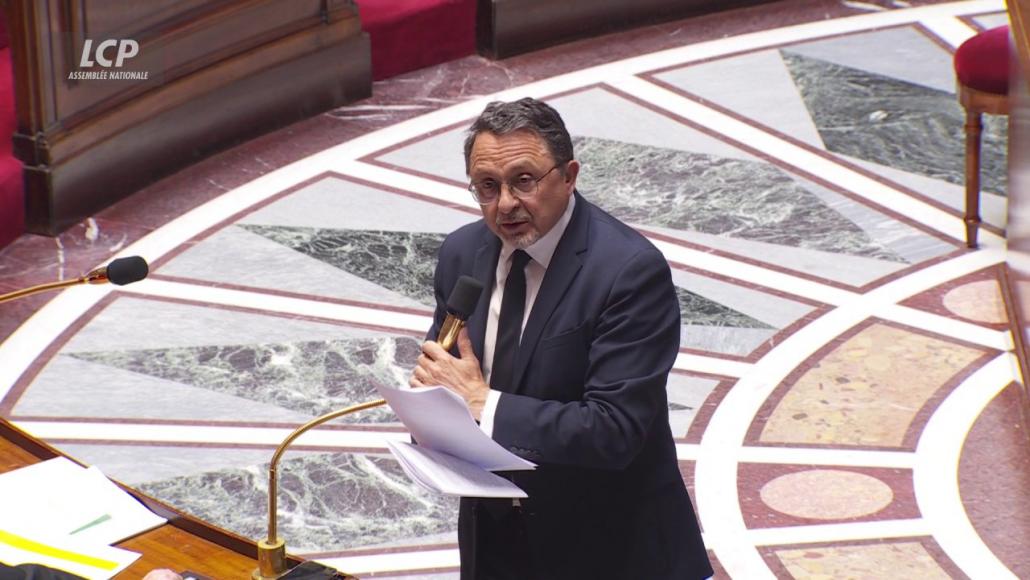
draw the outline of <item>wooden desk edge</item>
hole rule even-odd
[[[257,565],[257,548],[255,542],[181,512],[154,498],[116,481],[118,485],[158,515],[167,519],[168,523],[119,543],[117,547],[142,553],[142,557],[118,576],[128,578],[140,578],[153,568],[168,568],[178,571],[188,570],[209,576],[216,580],[248,578]],[[13,460],[0,457],[0,472],[26,465],[60,456],[81,463],[23,431],[0,416],[0,451],[22,451]],[[302,562],[299,558],[289,557],[290,566]]]

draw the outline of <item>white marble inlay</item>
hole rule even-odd
[[[334,177],[328,177],[243,217],[238,223],[244,224],[360,230],[435,232],[445,234],[479,218],[478,216],[399,194]],[[460,161],[461,147],[447,151],[449,156]],[[465,197],[471,197],[466,191]]]
[[[459,565],[458,550],[454,549],[394,553],[319,559],[320,562],[352,574],[367,574],[374,573],[378,579],[380,572],[399,572],[407,570],[414,570],[453,567]]]
[[[762,261],[771,265],[853,286],[861,286],[882,278],[907,267],[907,264],[843,254],[780,245],[725,236],[711,235],[693,231],[685,233],[674,230],[649,226],[649,230],[687,240],[692,243],[719,250],[750,259]]]
[[[1010,25],[1010,20],[1007,12],[998,12],[991,14],[987,14],[973,18],[974,22],[988,29],[1004,25]]]
[[[314,317],[353,323],[380,326],[423,334],[431,327],[431,315],[418,315],[386,311],[374,308],[329,303],[299,298],[285,297],[257,292],[234,290],[152,279],[149,279],[124,288],[126,292],[144,295],[202,301],[220,305],[241,307]]]
[[[669,421],[672,429],[673,437],[684,437],[692,424],[705,400],[719,383],[719,380],[671,374],[666,388],[668,394],[669,408]]]
[[[194,305],[147,299],[130,295],[120,297],[94,318],[66,344],[62,351],[68,353],[108,350],[130,350],[219,345],[250,344],[264,342],[317,341],[345,337],[376,337],[384,334],[364,329],[269,315],[234,311],[216,307]],[[190,284],[191,295],[180,293],[179,298],[198,298],[202,301],[215,290]],[[140,284],[124,287],[140,291]],[[174,285],[178,288],[188,285]]]
[[[965,211],[965,186],[904,171],[857,158],[841,155],[846,160],[924,195],[957,211]],[[1000,227],[1005,227],[1007,202],[1005,197],[986,191],[981,191],[980,210],[982,221]]]
[[[964,226],[959,218],[907,196],[877,181],[843,167],[830,160],[803,149],[789,142],[648,82],[635,78],[625,78],[614,84],[619,88],[662,107],[673,113],[706,125],[738,141],[763,150],[791,166],[802,168],[809,173],[823,179],[844,185],[851,191],[874,203],[899,213],[956,239],[964,239]],[[992,245],[1000,243],[996,235],[992,240],[988,231],[984,241]]]
[[[907,519],[905,520],[883,520],[866,522],[827,524],[752,529],[747,531],[748,539],[756,546],[768,546],[832,542],[844,542],[875,538],[880,539],[927,536],[931,533],[931,525],[925,519]]]
[[[949,53],[915,28],[905,27],[874,31],[842,37],[819,40],[788,46],[785,50],[851,68],[858,69],[947,92],[955,91],[952,57]],[[878,46],[878,51],[869,49]]]
[[[758,161],[756,157],[724,141],[683,124],[672,121],[667,117],[602,88],[594,88],[547,100],[559,111],[573,137],[593,137],[653,147],[666,148],[715,156],[750,161]],[[602,124],[596,121],[601,118],[606,119]]]
[[[62,417],[89,418],[178,419],[198,421],[212,420],[253,422],[258,421],[283,422],[301,424],[311,419],[310,415],[291,411],[275,405],[257,402],[203,388],[74,358],[66,355],[61,355],[52,360],[17,403],[13,410],[15,416],[42,416],[54,419]]]
[[[231,225],[193,246],[158,270],[160,274],[213,282],[225,283],[318,296],[325,296],[346,300],[383,304],[429,311],[426,305],[312,257],[279,244],[265,237]]]
[[[236,469],[268,464],[275,449],[256,449],[194,448],[187,447],[150,445],[144,446],[116,445],[101,445],[86,443],[64,443],[59,446],[63,452],[78,460],[98,467],[108,476],[126,485],[137,486],[145,483],[178,477],[189,476],[222,469]],[[304,451],[291,451],[290,455],[301,455]]]
[[[676,269],[672,269],[672,276],[674,284],[777,328],[782,328],[793,323],[799,318],[812,311],[813,307],[802,303],[736,284],[726,282],[713,278]]]
[[[804,102],[790,74],[777,50],[767,50],[693,65],[657,74],[656,78],[791,136],[817,148],[824,149],[823,142]]]

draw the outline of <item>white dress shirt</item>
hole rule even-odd
[[[526,302],[522,327],[524,329],[542,284],[543,279],[554,253],[571,219],[575,204],[575,196],[571,195],[564,213],[550,230],[536,242],[523,250],[532,258],[525,266],[526,288]],[[491,292],[481,365],[485,381],[489,384],[495,348],[498,323],[506,279],[511,267],[511,257],[517,248],[503,242],[495,274],[495,283]],[[501,392],[491,389],[488,394],[480,419],[480,427],[488,435],[492,435],[494,418]]]

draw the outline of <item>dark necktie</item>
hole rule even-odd
[[[501,391],[510,392],[513,388],[512,382],[514,365],[517,354],[525,311],[526,293],[525,267],[531,257],[522,250],[516,250],[512,256],[512,263],[505,284],[499,317],[490,382],[491,387]]]

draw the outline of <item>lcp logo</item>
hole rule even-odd
[[[108,39],[98,43],[94,55],[92,49],[93,39],[85,39],[80,62],[80,66],[84,68],[93,67],[95,58],[96,63],[105,68],[113,66],[119,69],[125,61],[139,54],[139,43],[134,40],[120,40]],[[113,61],[106,56],[107,50],[117,47],[116,57]]]
[[[140,51],[140,46],[137,40],[125,39],[121,40],[111,39],[103,40],[96,44],[95,49],[93,39],[85,39],[78,70],[69,71],[68,80],[149,80],[149,71],[143,70],[110,70],[122,68],[126,61],[138,55]],[[97,65],[101,68],[93,68]]]

